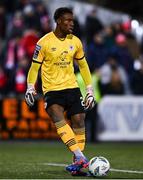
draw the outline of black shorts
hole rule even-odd
[[[44,101],[46,102],[46,109],[52,105],[55,104],[62,105],[60,106],[64,107],[64,110],[68,112],[67,113],[68,117],[69,117],[75,114],[84,113],[83,99],[79,88],[74,88],[72,89],[68,89],[56,91],[51,91],[46,93],[44,97]]]

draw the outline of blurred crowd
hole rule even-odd
[[[26,87],[26,78],[29,67],[30,66],[36,42],[38,41],[40,37],[51,31],[51,24],[48,11],[44,4],[43,5],[42,1],[30,0],[4,1],[6,0],[0,2],[0,93],[5,95],[14,94],[21,94],[25,93]]]
[[[105,26],[101,22],[96,16],[98,9],[96,8],[91,11],[86,17],[85,24],[81,26],[77,18],[75,16],[75,23],[74,34],[78,36],[84,42],[86,55],[89,66],[93,76],[97,77],[96,85],[100,93],[101,97],[107,94],[114,95],[121,95],[128,94],[139,95],[143,94],[143,39],[139,44],[131,30],[131,22],[118,22]],[[36,0],[14,0],[16,1],[1,0],[0,5],[0,94],[4,95],[8,95],[12,94],[17,95],[25,94],[27,73],[31,63],[32,57],[36,42],[45,34],[52,30],[51,20],[48,11],[48,7],[44,5],[42,1]],[[75,70],[77,74],[78,70],[75,64]],[[39,87],[39,92],[42,90]],[[39,84],[36,85],[40,87]]]
[[[93,75],[93,77],[96,76],[96,88],[99,92],[101,97],[107,94],[112,95],[124,95],[126,94],[139,95],[143,94],[143,39],[141,39],[140,44],[137,40],[135,36],[132,32],[131,21],[122,22],[118,22],[111,24],[107,26],[103,25],[97,17],[98,8],[91,10],[90,15],[87,15],[84,30],[85,34],[86,54],[88,63],[91,71]]]

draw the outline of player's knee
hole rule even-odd
[[[63,121],[63,119],[55,114],[52,114],[51,117],[54,123],[60,122],[62,119]]]
[[[73,120],[72,121],[73,127],[76,128],[81,128],[85,127],[85,121],[84,123],[85,115],[79,114],[81,115],[78,115],[74,116]]]
[[[53,105],[51,105],[48,109],[47,107],[47,112],[48,114],[52,119],[54,123],[59,122],[65,119],[64,116],[64,108],[62,106],[55,104]]]
[[[84,121],[82,120],[77,120],[75,123],[76,128],[83,128],[85,125]]]
[[[50,116],[54,123],[59,122],[64,119],[64,116],[60,113],[56,113],[58,112],[54,113],[56,112],[49,110],[47,110],[48,115]]]

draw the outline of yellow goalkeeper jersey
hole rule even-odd
[[[41,38],[36,45],[33,57],[33,61],[38,62],[36,63],[41,63],[41,71],[42,87],[44,94],[49,91],[54,91],[66,89],[74,88],[78,87],[76,77],[74,73],[73,60],[75,59],[79,60],[84,58],[84,54],[82,44],[80,40],[76,36],[72,35],[66,35],[68,36],[64,39],[58,39],[52,31]]]

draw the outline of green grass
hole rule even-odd
[[[56,163],[69,164],[71,161],[71,154],[64,145],[64,144],[56,142],[18,142],[12,141],[10,142],[0,142],[0,179],[59,179],[79,179],[76,177],[72,177],[69,173],[65,171],[64,167],[57,167],[45,165],[44,163]],[[110,162],[112,168],[117,169],[132,170],[143,171],[143,144],[139,143],[98,143],[96,144],[87,144],[86,146],[85,153],[89,159],[97,155],[101,155],[106,157]],[[116,178],[139,179],[143,178],[143,174],[128,173],[122,172],[110,172],[107,177],[102,177],[103,179],[110,178],[108,179]],[[91,179],[86,177],[85,179]],[[84,177],[81,178],[84,179]]]

